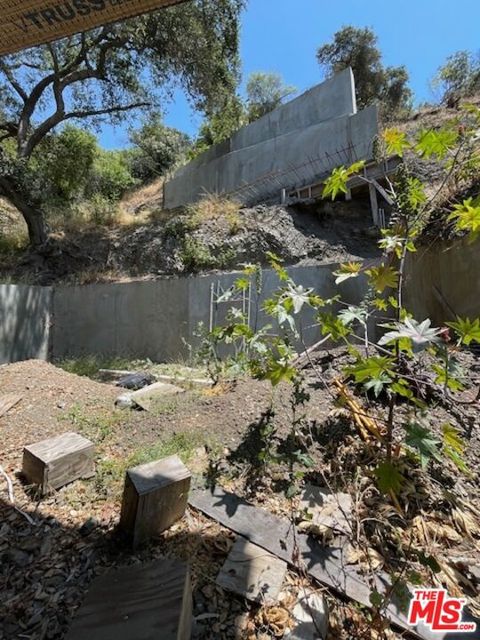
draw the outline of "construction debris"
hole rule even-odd
[[[116,386],[122,387],[131,390],[136,391],[142,389],[155,383],[156,379],[153,375],[148,373],[142,372],[137,372],[135,373],[130,373],[125,376],[120,378],[116,383]]]
[[[323,488],[312,485],[306,485],[305,489],[300,497],[299,510],[308,516],[307,523],[318,530],[324,530],[328,529],[344,533],[352,533],[352,528],[351,522],[352,514],[352,499],[350,495],[345,493],[340,493],[334,494]]]
[[[294,627],[291,631],[287,631],[285,635],[286,640],[326,640],[328,629],[328,606],[326,600],[320,593],[308,590],[304,590],[300,592],[300,597],[292,612],[292,616],[294,620]]]
[[[115,404],[118,408],[139,408],[146,411],[151,411],[155,406],[158,401],[167,396],[173,396],[181,394],[185,392],[185,390],[177,386],[161,382],[157,382],[132,393],[123,394],[116,399]]]
[[[371,607],[370,595],[373,587],[390,602],[385,608],[385,617],[393,624],[423,640],[431,640],[437,637],[423,624],[413,628],[408,624],[402,604],[395,595],[391,595],[391,578],[386,572],[380,569],[367,578],[361,574],[355,566],[349,565],[345,553],[344,546],[334,547],[323,546],[315,537],[304,535],[297,530],[289,520],[275,516],[265,510],[257,508],[235,495],[216,487],[213,491],[195,491],[188,500],[190,505],[266,550],[306,573],[334,591],[366,607]]]
[[[162,638],[162,640],[189,640],[191,636],[192,600],[189,570],[186,565],[169,559],[165,559],[146,565],[136,566],[110,571],[95,580],[89,591],[84,604],[80,607],[66,640],[107,640],[114,639],[121,640],[147,638]]]
[[[5,415],[22,400],[22,396],[17,394],[6,394],[1,396],[0,397],[0,418]]]
[[[219,586],[248,600],[265,604],[272,604],[277,601],[287,569],[287,563],[250,542],[239,535],[216,580]]]

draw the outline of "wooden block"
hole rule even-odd
[[[37,484],[44,493],[51,489],[57,489],[79,478],[89,478],[95,474],[94,455],[94,446],[92,442],[78,434],[70,432],[25,447],[23,455],[23,473],[31,484]]]
[[[238,537],[217,578],[217,584],[223,588],[251,601],[271,604],[277,601],[287,569],[288,564],[242,537]]]
[[[184,515],[187,504],[191,478],[191,473],[176,455],[130,469],[126,474],[120,522],[120,526],[131,537],[134,548],[145,542],[151,537],[159,534],[167,529]]]
[[[165,559],[146,565],[137,565],[109,571],[95,580],[91,586],[84,602],[74,619],[66,640],[189,640],[191,636],[192,600],[189,570],[186,565],[169,559]]]

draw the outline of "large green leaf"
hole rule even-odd
[[[415,422],[405,425],[405,429],[407,434],[405,440],[406,444],[413,449],[418,454],[421,466],[425,468],[432,459],[439,461],[441,461],[440,449],[441,443],[432,433],[429,429]]]
[[[398,494],[400,491],[404,483],[404,479],[398,468],[392,462],[383,462],[373,471],[376,477],[379,490],[384,494],[391,492]]]

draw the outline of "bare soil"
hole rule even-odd
[[[22,394],[22,401],[0,420],[3,467],[13,481],[16,505],[35,519],[33,526],[9,504],[5,490],[0,495],[0,592],[0,639],[62,639],[92,579],[109,568],[168,555],[187,560],[193,565],[194,615],[210,614],[195,624],[194,638],[274,638],[270,622],[279,612],[252,606],[223,592],[213,581],[232,544],[232,533],[189,508],[185,518],[146,549],[132,555],[117,530],[124,469],[147,452],[180,453],[192,470],[194,487],[215,481],[275,513],[288,515],[288,504],[280,493],[286,486],[285,468],[278,464],[274,472],[265,474],[257,457],[266,424],[274,426],[273,440],[287,447],[292,419],[289,388],[281,385],[273,394],[270,385],[252,380],[225,383],[211,391],[191,391],[158,405],[154,413],[114,410],[113,403],[119,388],[78,377],[39,360],[0,366],[0,392]],[[437,533],[429,542],[431,551],[468,580],[467,595],[473,604],[480,588],[479,528],[471,513],[480,509],[478,490],[480,462],[480,431],[478,404],[458,405],[456,416],[437,404],[429,418],[437,432],[447,419],[461,429],[467,444],[466,458],[472,473],[466,478],[451,464],[435,464],[429,481],[417,474],[411,477],[414,493],[408,486],[407,510],[402,518],[372,489],[365,473],[371,463],[372,447],[362,442],[348,414],[323,387],[322,380],[331,380],[350,359],[343,349],[314,356],[315,370],[308,366],[304,371],[309,399],[305,406],[305,437],[315,464],[305,479],[321,484],[326,477],[333,488],[353,492],[361,517],[390,521],[409,532],[418,524],[418,516]],[[78,481],[40,500],[32,487],[26,486],[20,473],[23,446],[71,429],[92,438],[96,446],[97,470],[95,479]],[[329,640],[369,638],[369,621],[360,610],[329,596],[332,629]],[[277,608],[289,612],[306,580],[290,572]],[[470,506],[467,533],[452,523],[447,495],[454,495]],[[375,416],[382,403],[358,398]],[[480,363],[468,352],[464,357],[480,376]],[[394,554],[382,547],[386,562],[395,564]]]

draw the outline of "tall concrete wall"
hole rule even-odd
[[[307,183],[322,177],[336,166],[362,159],[370,160],[372,156],[372,142],[378,131],[378,115],[375,106],[358,113],[356,109],[354,81],[352,71],[348,69],[237,132],[228,140],[213,147],[196,159],[178,170],[164,188],[164,207],[171,210],[197,200],[206,193],[231,194],[247,204],[271,197],[275,191],[279,193],[280,189],[274,178],[283,179],[285,188],[304,186],[298,182],[300,172],[302,182]],[[254,197],[245,186],[256,184]],[[301,172],[291,171],[302,166]]]
[[[52,289],[48,287],[38,287],[23,285],[0,285],[0,363],[12,362],[29,359],[48,359],[49,355],[51,312],[52,306]]]
[[[405,305],[414,315],[417,320],[430,318],[435,326],[454,320],[456,315],[473,318],[480,317],[480,240],[470,244],[465,238],[450,243],[438,241],[431,247],[421,248],[415,253],[409,255],[406,267],[407,273],[405,292]]]

